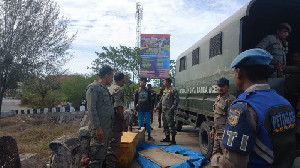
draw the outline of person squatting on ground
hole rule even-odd
[[[228,116],[223,137],[222,144],[225,148],[222,155],[214,155],[211,160],[211,167],[256,168],[270,168],[274,167],[283,168],[291,168],[296,154],[295,125],[295,119],[294,110],[290,103],[284,98],[276,93],[267,83],[269,72],[269,64],[273,58],[268,52],[262,49],[250,49],[239,54],[232,62],[231,67],[234,68],[234,79],[238,90],[243,91],[231,105],[228,110]]]
[[[118,160],[117,156],[117,152],[120,146],[122,133],[123,131],[127,132],[127,127],[126,122],[124,119],[124,114],[123,116],[125,104],[124,97],[124,92],[123,88],[122,88],[125,83],[124,78],[124,74],[120,72],[119,72],[114,75],[114,83],[109,87],[109,91],[112,96],[114,100],[114,117],[112,129],[111,139],[110,139],[107,151],[106,158],[106,168],[113,168],[115,167]]]
[[[108,90],[107,86],[111,84],[113,80],[113,75],[114,75],[112,67],[106,65],[101,68],[98,74],[98,80],[96,80],[87,87],[86,96],[87,103],[89,116],[89,125],[88,125],[91,136],[90,147],[90,159],[89,168],[102,168],[103,163],[105,159],[108,144],[111,134],[112,130],[112,126],[114,114],[113,99]]]
[[[235,96],[232,95],[228,93],[229,89],[229,80],[225,78],[220,78],[217,82],[217,90],[219,94],[217,97],[215,102],[213,106],[214,118],[214,122],[213,127],[210,133],[210,139],[214,139],[214,143],[212,155],[216,154],[217,153],[222,153],[222,149],[221,144],[223,136],[225,126],[227,118],[227,110],[232,102],[234,99],[235,101]]]
[[[175,119],[175,112],[177,109],[177,108],[179,101],[179,95],[177,90],[171,86],[172,81],[170,78],[166,78],[164,82],[165,89],[163,95],[161,99],[154,110],[157,111],[157,109],[162,109],[163,128],[164,128],[165,135],[166,137],[160,142],[170,142],[170,129],[171,131],[172,139],[171,144],[176,144],[175,138],[176,134]]]
[[[140,88],[136,90],[135,94],[134,105],[134,111],[138,113],[138,123],[140,128],[143,127],[144,127],[144,119],[146,124],[146,129],[148,133],[148,140],[150,141],[154,141],[153,137],[151,135],[150,115],[151,105],[151,95],[150,91],[146,88],[147,78],[141,77],[140,82]]]

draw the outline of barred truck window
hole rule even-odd
[[[211,58],[215,56],[223,54],[222,53],[222,32],[221,32],[215,36],[214,37],[210,39],[210,47],[209,58]]]
[[[199,60],[200,62],[199,57],[200,55],[199,54],[200,48],[199,47],[197,48],[196,49],[192,51],[192,66],[199,64]]]
[[[179,72],[180,72],[186,69],[186,56],[185,56],[181,58],[180,59],[180,63]]]

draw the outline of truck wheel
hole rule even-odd
[[[211,131],[209,122],[202,122],[201,127],[200,125],[199,136],[199,142],[200,150],[203,156],[207,158],[208,159],[210,159],[212,154],[213,146],[213,138],[212,140],[209,136],[210,131]]]
[[[181,121],[177,120],[176,119],[176,123],[175,127],[176,125],[176,129],[179,133],[182,129],[183,123]]]

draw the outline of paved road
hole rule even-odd
[[[195,151],[200,151],[198,135],[199,133],[198,129],[193,128],[195,127],[189,126],[183,126],[183,127],[182,131],[177,133],[176,138],[177,145],[179,145],[185,147],[186,147]],[[155,144],[168,144],[166,143],[159,142],[165,137],[163,130],[163,128],[158,128],[157,114],[154,114],[154,121],[152,125],[151,125],[154,130],[152,130],[152,135],[155,140],[156,141],[152,142],[147,141],[147,132],[145,138],[146,139],[146,143]],[[140,168],[140,167],[136,160],[135,160],[131,167],[132,168]],[[206,168],[210,167],[210,165],[210,164],[201,167]]]
[[[18,104],[20,104],[20,100],[10,99],[3,99],[1,111],[1,117],[6,117],[11,116],[15,113],[9,112],[12,110],[20,110],[24,109],[24,110],[28,108],[22,107]]]
[[[20,102],[20,100],[10,99],[3,99],[2,108],[1,107],[1,112],[9,112],[11,110],[18,110],[25,109],[27,108],[21,107],[19,106]]]

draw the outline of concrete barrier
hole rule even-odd
[[[14,110],[10,110],[10,115],[9,115],[10,117],[12,113],[14,115],[25,114],[36,114],[51,113],[62,112],[60,113],[71,112],[83,112],[87,111],[86,107],[84,106],[81,106],[77,107],[56,107],[50,108],[34,109],[28,109]],[[0,115],[2,116],[0,117],[6,117],[4,116]]]
[[[79,111],[85,111],[85,109],[86,111],[85,106],[80,106],[79,109],[80,107]]]
[[[51,112],[52,110],[52,112],[56,112],[56,108],[52,108]]]

